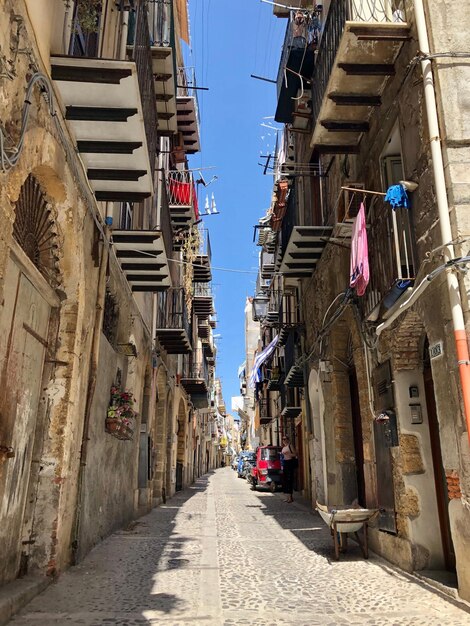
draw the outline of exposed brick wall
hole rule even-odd
[[[461,499],[462,495],[460,487],[460,481],[459,474],[454,470],[447,470],[446,475],[447,487],[449,500],[456,499]]]
[[[398,324],[394,325],[382,334],[379,346],[381,353],[392,358],[392,367],[394,371],[419,369],[422,364],[422,345],[425,333],[424,324],[416,311],[410,310],[400,320]]]

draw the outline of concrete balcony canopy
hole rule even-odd
[[[170,273],[162,231],[156,230],[147,231],[141,230],[113,230],[112,239],[113,248],[133,292],[155,292],[167,289],[171,286]]]
[[[177,75],[177,118],[178,132],[182,133],[184,149],[187,154],[193,154],[201,151],[200,138],[200,122],[195,74],[194,68],[179,67]]]
[[[357,153],[362,134],[369,131],[369,118],[373,109],[380,106],[382,93],[387,81],[395,72],[395,62],[403,44],[409,37],[409,29],[404,8],[404,0],[376,0],[372,3],[368,0],[336,0],[330,7],[323,31],[315,64],[312,88],[312,111],[314,126],[311,144],[319,153]]]
[[[332,227],[294,226],[291,233],[280,264],[280,272],[292,278],[306,278],[310,276],[314,270],[326,244],[331,236],[332,232]]]
[[[51,58],[51,74],[65,109],[65,116],[76,139],[79,152],[87,170],[89,180],[97,200],[114,201],[141,201],[153,193],[152,173],[147,144],[136,64],[130,61],[68,57]]]

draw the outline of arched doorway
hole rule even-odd
[[[0,523],[1,529],[0,552],[3,556],[0,566],[0,581],[6,581],[28,573],[33,553],[46,553],[50,538],[44,533],[38,532],[36,510],[39,497],[41,463],[51,403],[43,392],[53,375],[56,351],[60,301],[55,291],[62,281],[59,269],[56,217],[52,202],[47,198],[44,190],[34,175],[30,174],[24,182],[14,207],[15,217],[9,260],[4,278],[5,291],[0,331],[0,383],[2,390],[0,401],[0,440],[13,451],[0,471]]]
[[[312,446],[310,452],[312,463],[312,492],[315,500],[323,504],[328,502],[327,467],[327,456],[324,425],[324,407],[323,394],[318,370],[312,369],[309,375],[308,390],[312,418],[313,430],[313,437]]]
[[[153,429],[153,452],[152,456],[153,472],[153,496],[157,501],[165,499],[166,491],[166,481],[167,449],[167,377],[164,366],[160,366],[156,375],[156,396],[155,415]]]
[[[176,491],[181,491],[185,485],[185,470],[187,463],[186,455],[187,423],[185,405],[183,399],[181,399],[179,405],[177,419],[177,447],[176,470]]]
[[[430,358],[429,353],[429,343],[427,335],[424,342],[423,357],[423,376],[428,419],[433,471],[439,520],[439,527],[442,544],[445,566],[448,571],[455,571],[455,554],[452,541],[448,508],[449,502],[446,476],[443,464],[440,440],[439,425],[434,390],[434,385]]]

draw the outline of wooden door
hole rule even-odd
[[[12,579],[19,573],[21,556],[25,545],[23,541],[31,541],[32,517],[28,499],[33,462],[38,466],[38,460],[32,458],[37,440],[38,415],[51,309],[50,305],[14,262],[10,260],[5,278],[6,291],[0,326],[0,344],[2,401],[0,405],[1,419],[1,439],[13,447],[15,456],[3,465],[0,481],[0,552],[3,556],[0,567],[0,579]],[[24,540],[25,526],[29,538]]]
[[[351,404],[351,410],[353,433],[356,471],[357,493],[358,504],[363,507],[366,507],[365,483],[364,470],[364,454],[363,445],[362,422],[360,407],[359,394],[357,378],[355,369],[351,369],[349,377]]]
[[[441,538],[446,569],[449,571],[455,571],[455,554],[452,541],[448,507],[449,501],[445,471],[443,466],[439,432],[439,426],[434,391],[434,387],[430,362],[426,359],[424,365],[423,373],[431,446],[432,460],[436,493]]]

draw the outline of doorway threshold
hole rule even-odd
[[[461,601],[461,599],[458,594],[458,581],[456,573],[445,570],[420,570],[414,572],[414,575],[448,596]]]

